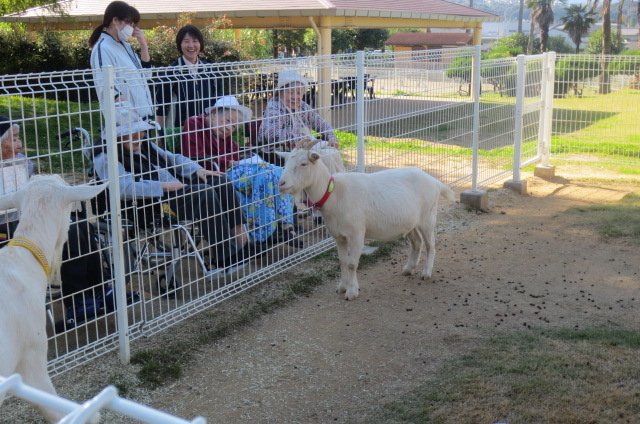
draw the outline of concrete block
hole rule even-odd
[[[521,180],[517,181],[513,180],[509,180],[504,183],[504,187],[512,190],[522,195],[527,195],[527,181],[525,180]]]
[[[486,191],[482,190],[466,190],[461,193],[460,198],[460,203],[464,204],[472,208],[472,209],[484,211],[488,210],[488,195]]]
[[[555,166],[548,165],[550,166],[537,165],[534,170],[534,176],[545,179],[550,179],[555,177]]]

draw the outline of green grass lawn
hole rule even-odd
[[[85,128],[91,135],[94,140],[99,137],[101,123],[98,103],[87,103],[68,101],[59,101],[37,97],[17,96],[0,96],[0,109],[4,110],[3,114],[23,120],[21,124],[21,137],[23,144],[23,152],[37,162],[36,168],[38,173],[49,173],[74,172],[86,165],[81,153],[73,150],[82,147],[71,143],[69,139],[59,140],[54,136],[75,127]]]
[[[580,97],[570,97],[554,100],[552,154],[561,159],[577,155],[588,155],[603,161],[609,161],[625,163],[630,172],[637,173],[640,168],[640,90],[625,89],[605,95],[592,95]]]

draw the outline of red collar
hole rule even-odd
[[[324,205],[330,196],[333,191],[335,187],[334,179],[335,178],[331,177],[326,191],[323,197],[316,203],[310,200],[307,195],[309,205],[314,209],[312,210],[317,210]]]

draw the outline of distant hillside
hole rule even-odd
[[[473,0],[473,7],[477,9],[495,14],[503,17],[505,21],[517,21],[518,17],[519,4],[519,0]],[[633,17],[637,23],[637,1],[626,0],[624,8],[624,17],[623,22],[627,22],[628,18]],[[565,6],[559,3],[553,7],[556,24],[563,15]],[[612,23],[616,23],[618,12],[618,2],[614,2],[611,6],[611,15]],[[448,0],[454,3],[469,6],[469,0]],[[530,10],[525,6],[524,13],[524,19],[527,20],[530,18]],[[585,1],[576,0],[568,0],[567,3],[585,4]]]

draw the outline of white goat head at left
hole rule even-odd
[[[42,176],[36,175],[18,191],[0,197],[0,210],[16,208],[21,211],[20,220],[9,246],[0,249],[0,335],[0,375],[7,376],[19,372],[26,384],[56,394],[47,372],[47,344],[45,299],[48,278],[58,278],[63,246],[67,239],[70,222],[70,213],[74,202],[92,198],[105,189],[107,184],[70,186],[58,175]],[[66,414],[44,407],[37,407],[49,423],[58,421]]]

